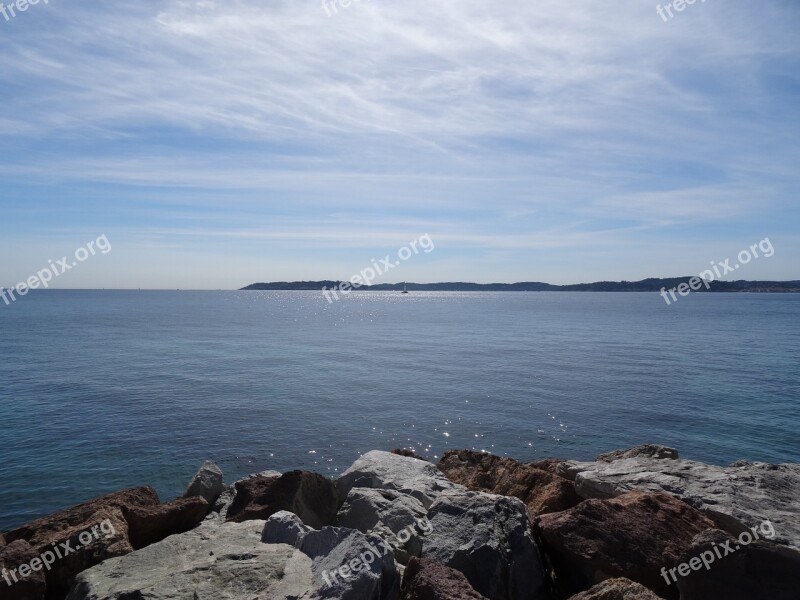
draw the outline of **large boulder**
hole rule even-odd
[[[63,598],[78,573],[105,560],[126,554],[134,550],[129,538],[129,527],[124,515],[125,511],[135,507],[148,507],[157,506],[159,502],[156,492],[150,486],[120,491],[98,498],[32,522],[5,534],[8,541],[25,540],[40,554],[58,549],[60,554],[46,573],[48,598]]]
[[[596,457],[596,461],[609,462],[620,459],[641,457],[642,458],[667,459],[679,459],[678,451],[674,448],[666,446],[650,444],[644,444],[629,449],[619,450],[601,454]]]
[[[401,600],[487,600],[484,596],[475,591],[461,572],[428,559],[412,558],[404,572],[401,593]]]
[[[46,592],[46,582],[43,570],[45,567],[38,552],[24,540],[17,540],[0,548],[0,599],[5,600],[44,600]]]
[[[358,458],[337,480],[337,485],[341,499],[346,498],[352,488],[359,487],[399,491],[412,496],[421,502],[427,510],[442,491],[462,488],[450,481],[431,463],[414,458],[381,451],[371,451]]]
[[[439,469],[452,481],[465,486],[470,489],[519,498],[527,507],[532,517],[542,514],[565,510],[574,506],[580,501],[572,482],[560,476],[528,464],[522,463],[510,458],[468,450],[453,450],[445,453],[438,464]]]
[[[235,497],[227,512],[227,521],[240,522],[256,519],[263,520],[282,510],[291,512],[299,516],[306,525],[317,529],[335,523],[336,513],[339,506],[339,499],[334,482],[316,473],[296,470],[277,476],[271,474],[252,477],[235,483]]]
[[[558,467],[561,473],[574,479],[577,493],[584,498],[610,498],[635,490],[667,493],[683,500],[713,519],[719,528],[737,536],[766,520],[773,522],[777,532],[776,543],[800,549],[800,521],[797,517],[797,500],[800,496],[800,464],[784,464],[780,465],[742,462],[726,467],[715,466],[687,460],[665,460],[649,458],[627,458],[606,462],[581,463],[567,462]]]
[[[223,477],[223,473],[220,467],[213,462],[206,460],[190,483],[184,495],[185,498],[198,497],[204,498],[210,507],[213,507],[215,503],[225,489]]]
[[[334,527],[325,527],[320,530],[306,532],[300,541],[299,550],[312,561],[313,580],[316,587],[313,595],[308,597],[335,600],[398,600],[400,584],[400,577],[395,562],[392,547],[384,540],[376,536],[364,534],[356,530]]]
[[[261,539],[266,544],[288,544],[296,548],[312,561],[311,566],[315,588],[313,598],[327,598],[339,600],[396,600],[399,590],[400,579],[393,556],[393,549],[385,540],[373,535],[366,535],[353,529],[330,527],[325,527],[318,531],[311,529],[304,525],[296,515],[283,511],[274,515],[266,522]]]
[[[129,541],[134,549],[140,549],[159,541],[171,535],[182,533],[190,530],[203,521],[210,507],[204,498],[198,497],[182,498],[169,503],[153,506],[135,506],[125,509],[123,513],[129,528]]]
[[[451,490],[442,493],[430,508],[428,515],[432,532],[423,541],[422,557],[431,559],[457,570],[464,574],[474,589],[491,600],[532,600],[544,597],[545,577],[538,549],[532,537],[529,515],[523,503],[515,498],[464,490]]]
[[[422,539],[430,530],[430,525],[426,516],[427,512],[419,500],[401,492],[368,488],[352,488],[338,514],[338,525],[376,535],[388,541],[395,549],[395,558],[402,564],[406,564],[411,556],[418,556],[422,546]]]
[[[260,540],[265,521],[252,520],[242,523],[226,523],[216,528],[201,528],[171,537],[125,556],[109,560],[80,574],[67,600],[131,600],[137,598],[152,600],[195,600],[199,599],[236,600],[306,598],[313,587],[310,559],[286,544],[263,544]]]
[[[698,511],[669,495],[660,493],[631,492],[622,496],[607,500],[588,500],[567,511],[543,515],[537,519],[537,532],[544,544],[543,549],[552,563],[555,570],[559,587],[566,593],[576,593],[609,578],[627,577],[649,588],[666,598],[677,598],[677,589],[664,582],[661,572],[662,567],[671,568],[691,545],[693,537],[714,527],[713,522]]]
[[[625,578],[615,578],[606,580],[586,591],[577,594],[569,598],[569,600],[663,600],[650,590],[637,583]]]
[[[765,523],[754,531],[762,539],[745,545],[744,541],[755,539],[752,535],[735,539],[719,529],[708,531],[696,536],[690,548],[678,559],[682,569],[666,575],[676,581],[681,600],[707,600],[711,598],[723,598],[727,600],[796,600],[800,595],[800,553],[792,549],[766,541],[774,531],[771,526],[764,528]]]

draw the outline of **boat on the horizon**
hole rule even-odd
[[[400,293],[404,294],[408,294],[406,282],[404,282],[404,284],[403,291]]]

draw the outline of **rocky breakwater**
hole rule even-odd
[[[800,478],[796,465],[738,464],[724,469],[680,460],[675,450],[653,445],[603,455],[591,463],[550,460],[528,463],[471,451],[448,451],[437,466],[407,453],[374,451],[363,455],[336,481],[304,471],[259,473],[225,487],[218,467],[206,462],[181,499],[162,505],[148,487],[106,496],[0,536],[0,567],[11,569],[30,564],[52,540],[69,539],[99,522],[115,534],[96,540],[72,562],[58,561],[48,570],[31,570],[10,587],[0,580],[1,599],[133,600],[287,600],[291,599],[392,600],[526,600],[795,599],[800,588],[800,556],[796,531]]]

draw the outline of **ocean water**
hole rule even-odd
[[[739,459],[800,463],[800,295],[694,294],[668,307],[658,294],[592,293],[354,293],[330,305],[319,292],[38,291],[0,310],[0,531],[121,487],[152,484],[166,501],[181,493],[201,462],[209,457],[221,465],[228,481],[259,470],[304,468],[335,477],[365,450],[410,447],[433,460],[449,448],[472,448],[528,460],[550,456],[589,460],[600,452],[651,441],[676,446],[684,457],[722,464]]]

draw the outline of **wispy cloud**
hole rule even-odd
[[[791,1],[706,3],[665,24],[649,3],[542,2],[418,1],[362,1],[330,18],[318,1],[278,0],[274,2],[162,0],[145,5],[55,1],[2,26],[0,72],[5,108],[0,127],[2,209],[16,244],[39,228],[65,227],[62,204],[92,206],[91,214],[68,218],[70,226],[84,230],[97,221],[136,239],[164,236],[321,242],[350,251],[353,235],[365,246],[419,234],[426,223],[439,231],[446,246],[428,265],[434,278],[436,260],[463,261],[458,278],[479,278],[476,247],[516,251],[518,278],[538,279],[522,265],[547,259],[540,250],[576,250],[575,273],[586,270],[584,250],[593,248],[598,259],[591,271],[610,279],[631,269],[628,246],[666,241],[694,248],[765,233],[787,236],[797,223],[800,42],[796,35],[800,7]],[[36,223],[24,211],[33,207],[40,213]],[[268,227],[286,217],[292,227]],[[352,223],[331,217],[345,212]]]

